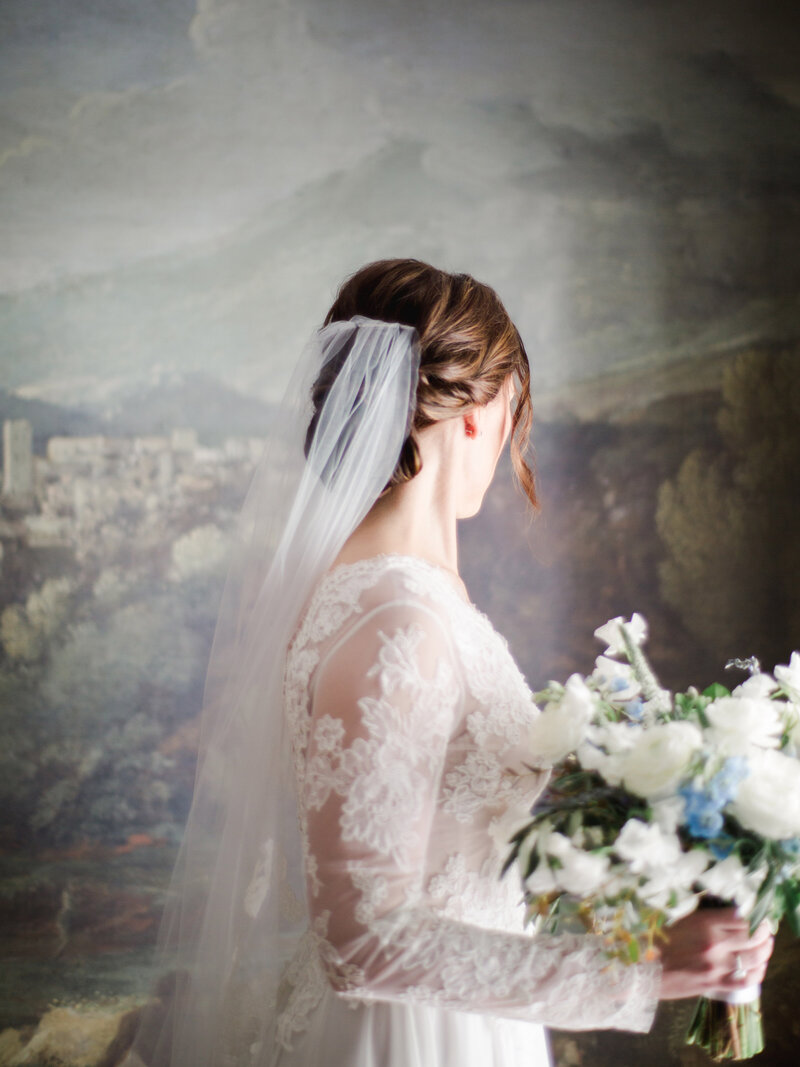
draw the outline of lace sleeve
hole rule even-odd
[[[645,1031],[651,1027],[660,983],[660,964],[610,965],[598,938],[577,935],[533,936],[486,929],[447,917],[426,898],[423,875],[430,852],[435,850],[435,812],[448,745],[461,714],[464,690],[446,619],[424,602],[400,601],[382,605],[364,616],[332,647],[316,673],[303,797],[308,838],[308,896],[326,976],[339,995],[366,1000],[414,1000],[450,1008],[526,1019],[568,1029],[614,1028]]]

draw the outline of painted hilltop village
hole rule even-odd
[[[174,429],[171,434],[123,437],[101,435],[49,437],[44,456],[34,455],[32,424],[26,419],[6,419],[3,423],[3,487],[0,502],[3,514],[0,533],[3,556],[7,543],[20,541],[29,549],[71,549],[80,561],[111,554],[124,535],[113,525],[115,515],[138,516],[137,536],[153,546],[163,541],[165,514],[173,516],[190,505],[196,508],[210,495],[216,504],[221,489],[230,486],[239,489],[243,476],[252,469],[263,448],[263,437],[227,438],[220,448],[200,445],[194,428]]]

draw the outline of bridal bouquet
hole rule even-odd
[[[762,673],[756,660],[732,661],[727,666],[749,670],[750,676],[732,692],[721,684],[674,694],[660,687],[642,650],[648,624],[636,613],[630,620],[614,619],[594,633],[608,646],[588,678],[574,673],[563,685],[552,682],[534,698],[542,710],[530,730],[531,763],[554,765],[550,786],[535,810],[518,820],[504,872],[516,863],[522,880],[530,919],[551,932],[579,925],[605,937],[609,955],[630,962],[656,957],[656,941],[666,939],[665,928],[701,905],[734,904],[753,930],[767,917],[775,927],[784,914],[800,935],[800,653],[793,652],[789,666],[776,666],[773,675]],[[686,1040],[704,1047],[715,1060],[748,1058],[763,1050],[758,985],[700,1000]],[[745,977],[740,960],[735,971]]]

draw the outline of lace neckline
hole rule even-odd
[[[333,576],[352,568],[363,568],[370,565],[377,565],[388,562],[397,561],[407,561],[417,564],[434,571],[446,579],[449,586],[463,604],[478,611],[477,607],[467,596],[463,595],[453,579],[456,573],[444,566],[417,555],[395,552],[384,552],[349,562],[344,562],[336,564],[327,571],[323,576],[320,584]]]

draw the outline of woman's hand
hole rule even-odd
[[[750,938],[748,921],[738,917],[733,907],[716,909],[699,909],[665,930],[669,939],[660,950],[663,973],[660,999],[671,1000],[707,994],[711,990],[733,991],[762,982],[774,941],[768,922],[764,921]],[[740,964],[744,977],[733,977]]]

